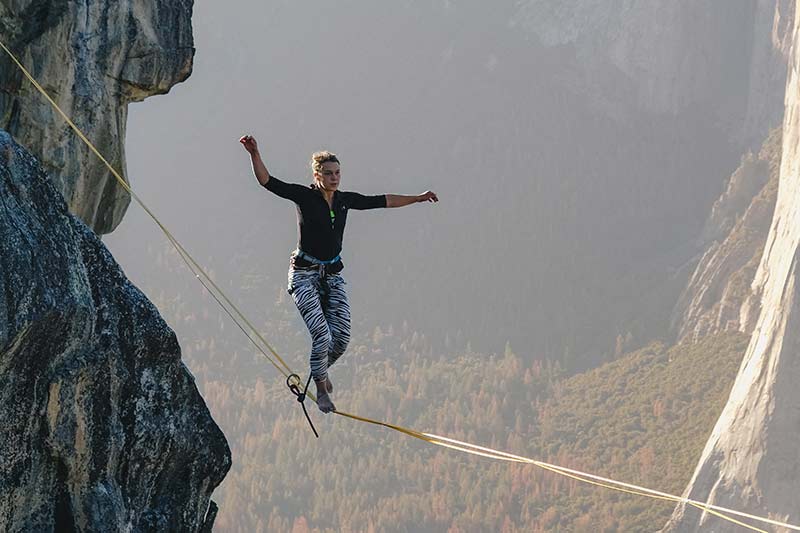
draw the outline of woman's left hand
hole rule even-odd
[[[417,202],[426,202],[424,201],[433,202],[438,202],[438,196],[432,191],[427,191],[417,196]]]

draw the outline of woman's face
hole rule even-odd
[[[320,170],[314,173],[315,178],[320,185],[324,190],[331,191],[337,190],[340,182],[341,172],[339,163],[335,162],[324,162]]]

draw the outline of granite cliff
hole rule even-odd
[[[217,511],[211,495],[231,466],[231,454],[225,437],[211,417],[188,369],[182,364],[179,342],[153,305],[126,277],[96,233],[110,232],[120,222],[130,199],[106,169],[68,128],[4,53],[0,60],[0,129],[0,162],[0,391],[0,416],[4,429],[0,444],[0,530],[9,531],[210,531]],[[164,92],[190,74],[192,65],[191,0],[143,2],[44,2],[36,0],[14,0],[0,4],[0,35],[56,101],[116,167],[124,171],[124,139],[128,103]]]
[[[798,282],[798,263],[800,259],[800,87],[800,20],[795,20],[790,31],[792,46],[785,93],[785,113],[782,130],[782,147],[776,204],[764,247],[752,285],[753,301],[742,308],[757,315],[750,343],[727,403],[707,443],[685,495],[691,498],[766,516],[796,524],[800,519],[800,451],[794,443],[800,423],[797,383],[800,378],[800,286]],[[737,531],[738,526],[713,520],[710,516],[680,505],[663,531],[708,531],[711,527],[718,532]]]
[[[124,143],[128,103],[142,100],[150,95],[166,93],[175,84],[186,79],[191,73],[194,51],[191,24],[192,0],[127,1],[123,0],[78,2],[29,0],[13,0],[0,4],[0,34],[3,40],[59,105],[87,135],[113,166],[124,173],[125,167]],[[103,165],[66,126],[50,105],[31,85],[5,54],[0,54],[0,126],[40,158],[72,211],[97,233],[109,233],[119,224],[131,199]]]
[[[777,195],[781,156],[781,128],[771,133],[758,153],[747,153],[740,166],[732,175],[725,191],[715,203],[698,240],[698,246],[706,248],[673,312],[672,329],[678,340],[695,340],[729,330],[752,333],[760,308],[760,294],[752,289],[752,283],[761,258],[774,210]]]
[[[145,296],[129,282],[98,237],[68,210],[62,197],[34,158],[0,129],[0,347],[0,419],[3,423],[0,451],[0,529],[7,531],[192,531],[210,528],[215,514],[209,500],[212,492],[232,464],[227,442],[210,415],[187,368],[182,364],[177,338]]]

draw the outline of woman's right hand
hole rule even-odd
[[[250,135],[243,135],[239,140],[239,141],[250,155],[258,154],[258,148],[256,139]]]

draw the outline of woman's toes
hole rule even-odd
[[[324,413],[328,413],[336,410],[335,406],[330,398],[327,393],[319,394],[317,401],[318,408]]]

